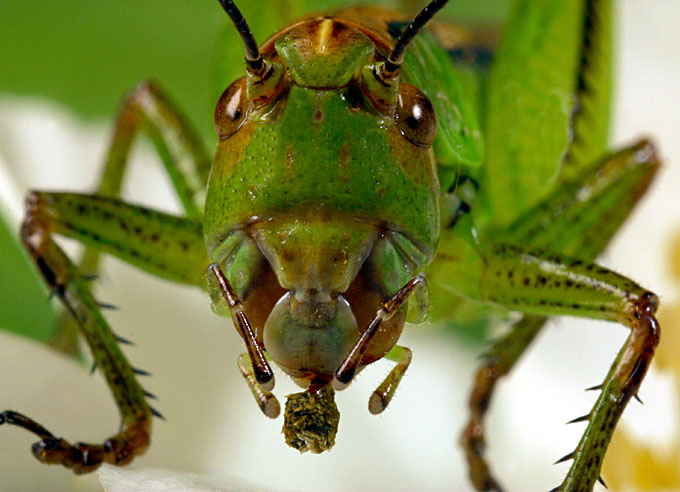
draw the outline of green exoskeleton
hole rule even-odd
[[[209,289],[214,312],[231,318],[247,349],[237,364],[263,414],[274,419],[282,412],[274,388],[273,362],[305,389],[286,400],[283,429],[287,444],[301,451],[323,452],[334,445],[339,419],[334,392],[347,388],[357,373],[383,357],[396,364],[368,400],[369,411],[377,415],[387,407],[412,359],[410,350],[397,344],[406,321],[464,322],[472,310],[515,311],[523,314],[486,355],[470,398],[470,420],[462,438],[472,479],[477,490],[501,490],[484,457],[484,415],[497,379],[507,373],[551,315],[572,315],[620,322],[631,332],[600,387],[601,394],[590,413],[574,421],[588,421],[582,441],[564,458],[574,462],[558,491],[592,491],[612,432],[628,401],[636,395],[658,342],[657,297],[636,283],[593,262],[648,187],[659,165],[653,145],[646,140],[611,154],[606,151],[611,77],[611,1],[602,0],[518,0],[489,67],[489,49],[474,33],[437,22],[423,28],[447,0],[434,0],[413,19],[397,10],[375,7],[353,7],[304,19],[282,30],[259,47],[233,1],[219,0],[245,43],[245,75],[225,89],[213,115],[219,142],[212,163],[192,130],[158,85],[143,83],[127,97],[119,114],[103,176],[96,195],[34,191],[29,196],[21,236],[41,274],[73,318],[112,390],[122,418],[121,431],[101,444],[70,443],[19,412],[4,411],[0,422],[21,426],[40,437],[32,452],[43,463],[61,464],[80,474],[96,469],[102,462],[124,465],[148,448],[154,410],[121,350],[90,291],[89,276],[97,270],[99,252],[109,253],[160,277]],[[150,132],[186,213],[180,218],[124,202],[118,198],[131,143],[141,128]],[[54,242],[54,234],[74,238],[89,247],[79,267]],[[63,323],[65,345],[74,338]]]

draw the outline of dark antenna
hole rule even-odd
[[[248,68],[254,72],[259,72],[263,66],[263,61],[258,46],[250,28],[242,14],[232,0],[218,0],[221,5],[232,21],[243,41],[245,46],[245,60]]]
[[[397,71],[403,63],[405,49],[419,31],[431,20],[434,15],[448,3],[448,0],[432,0],[415,18],[407,27],[397,41],[394,49],[386,61],[384,66],[386,72],[393,73]]]

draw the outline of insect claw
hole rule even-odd
[[[601,475],[600,474],[597,481],[607,489],[609,489],[608,488]]]
[[[573,459],[575,452],[571,452],[559,459],[554,463],[554,465],[562,463],[569,460]]]
[[[150,373],[146,371],[138,368],[134,368],[134,366],[132,369],[135,374],[141,376],[151,376],[151,373]]]
[[[144,395],[148,398],[155,400],[159,399],[158,398],[156,395],[146,390],[143,390]]]
[[[99,275],[95,274],[82,274],[80,278],[86,281],[91,281],[89,282],[95,281],[99,279]]]
[[[570,424],[582,422],[587,421],[589,420],[591,415],[589,414],[584,415],[576,418],[565,423],[568,424],[566,425]]]
[[[166,420],[164,416],[157,410],[154,408],[150,406],[149,405],[150,412],[151,410],[152,415],[160,419],[165,421]]]
[[[558,486],[554,488],[549,491],[550,492],[560,492],[561,490],[561,486]]]
[[[119,335],[114,334],[114,337],[119,343],[127,345],[134,346],[134,343],[131,341]]]
[[[90,375],[92,375],[94,374],[96,370],[98,365],[96,361],[94,362],[93,362],[91,367],[90,370]]]
[[[632,396],[642,405],[644,405],[644,403],[640,398],[637,393]]]
[[[585,389],[585,391],[596,391],[601,390],[603,386],[602,384],[598,384],[598,385],[593,386]]]

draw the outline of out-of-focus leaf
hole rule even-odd
[[[23,249],[17,241],[17,234],[6,221],[4,216],[0,212],[0,278],[0,297],[1,301],[0,318],[0,327],[6,330],[39,340],[44,341],[48,339],[55,319],[55,313],[49,300],[45,287]]]
[[[49,1],[2,1],[0,20],[0,46],[3,54],[0,69],[0,91],[26,95],[38,95],[64,103],[82,115],[90,117],[113,115],[123,94],[144,78],[151,77],[162,81],[204,134],[212,131],[212,111],[217,95],[210,93],[210,54],[218,32],[226,16],[215,2],[203,1],[120,0],[115,2],[96,2],[77,0]]]

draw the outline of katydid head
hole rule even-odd
[[[410,23],[393,48],[369,28],[354,21],[330,17],[318,17],[296,23],[273,36],[259,49],[244,18],[231,0],[219,0],[232,20],[245,45],[247,76],[235,82],[224,91],[215,109],[215,127],[220,140],[228,138],[236,132],[247,118],[275,124],[284,109],[291,86],[322,90],[332,90],[350,102],[350,109],[367,111],[384,120],[384,124],[394,124],[409,143],[428,149],[434,141],[437,123],[435,111],[427,96],[416,87],[400,80],[399,74],[407,46],[419,31],[449,0],[434,0]]]
[[[438,181],[431,147],[436,133],[436,113],[426,95],[415,86],[400,80],[399,73],[405,48],[414,35],[445,1],[433,1],[406,30],[394,48],[361,23],[336,17],[319,17],[301,21],[278,33],[258,49],[245,21],[231,1],[220,0],[245,42],[247,75],[227,87],[215,109],[215,125],[219,139],[206,199],[204,234],[213,262],[221,268],[253,330],[250,340],[307,391],[289,396],[284,426],[287,442],[296,449],[318,452],[331,448],[338,425],[332,390],[345,388],[358,370],[387,354],[397,342],[407,317],[405,297],[385,311],[392,298],[425,266],[437,248],[439,230]],[[229,312],[217,289],[211,285],[214,309],[224,314]]]

